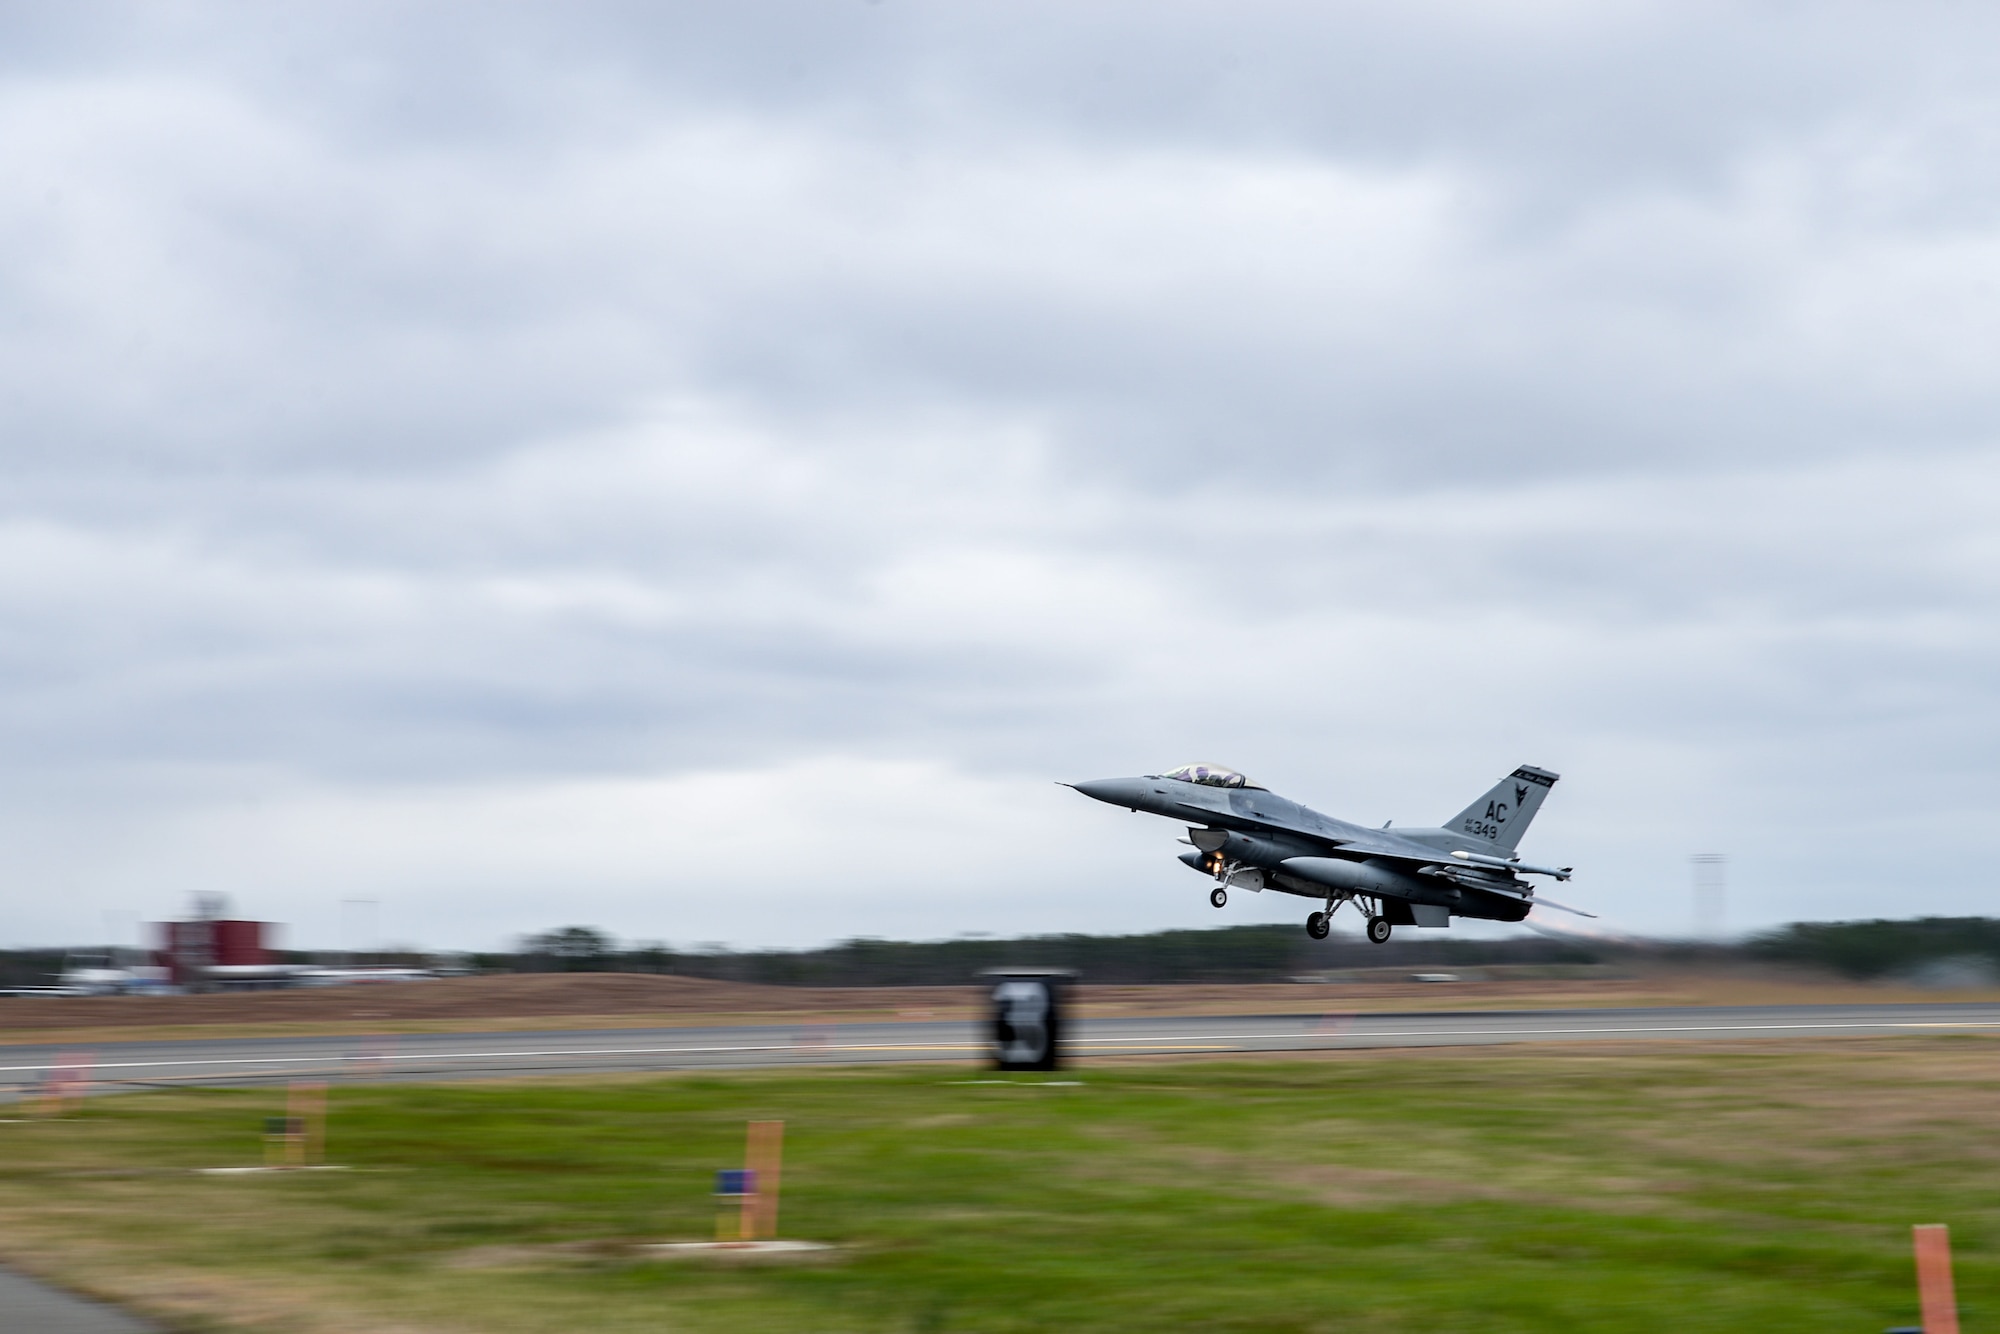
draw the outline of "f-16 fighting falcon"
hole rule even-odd
[[[1159,775],[1095,780],[1067,785],[1099,801],[1190,823],[1182,863],[1215,879],[1209,900],[1217,909],[1226,905],[1229,888],[1270,889],[1325,901],[1305,922],[1315,940],[1328,936],[1332,914],[1347,903],[1366,916],[1368,938],[1379,945],[1390,938],[1393,926],[1447,927],[1452,916],[1511,922],[1522,921],[1536,905],[1596,916],[1537,896],[1525,876],[1542,875],[1566,882],[1573,868],[1523,864],[1514,850],[1559,775],[1527,765],[1517,769],[1442,827],[1373,830],[1331,818],[1249,782],[1241,773],[1217,766],[1192,763]]]

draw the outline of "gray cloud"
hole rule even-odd
[[[841,933],[1130,927],[1211,920],[1165,842],[1052,799],[1046,781],[1210,756],[1356,817],[1430,820],[1521,759],[1571,775],[1535,837],[1594,870],[1599,906],[1640,928],[1683,928],[1688,852],[1736,853],[1741,921],[1879,911],[1977,908],[1977,823],[1994,794],[1996,400],[1985,356],[2000,320],[1990,23],[1972,10],[1769,12],[1682,6],[1103,8],[890,4],[692,7],[17,8],[0,15],[0,613],[0,783],[13,801],[0,840],[22,940],[88,934],[101,907],[153,914],[208,886],[325,936],[339,896],[394,895],[406,935],[475,944],[572,916],[673,939],[808,940]],[[814,794],[843,772],[895,799]]]

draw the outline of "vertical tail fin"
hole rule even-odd
[[[1512,853],[1559,775],[1531,766],[1522,766],[1445,824],[1444,828],[1451,833],[1485,841],[1504,853]]]

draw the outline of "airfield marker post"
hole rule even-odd
[[[780,1120],[751,1121],[747,1128],[746,1166],[753,1189],[743,1200],[742,1234],[745,1240],[767,1240],[776,1238],[779,1201],[784,1122]]]
[[[1925,1334],[1959,1334],[1959,1324],[1953,1284],[1948,1226],[1940,1224],[1913,1226],[1913,1239],[1919,1291],[1922,1328]]]
[[[1061,1068],[1065,1026],[1065,993],[1075,974],[1065,969],[988,969],[984,975],[994,980],[990,998],[989,1042],[993,1067],[998,1070],[1049,1072]]]

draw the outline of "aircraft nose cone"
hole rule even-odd
[[[1134,792],[1135,779],[1109,778],[1071,784],[1074,789],[1091,798],[1111,804],[1129,805]]]

